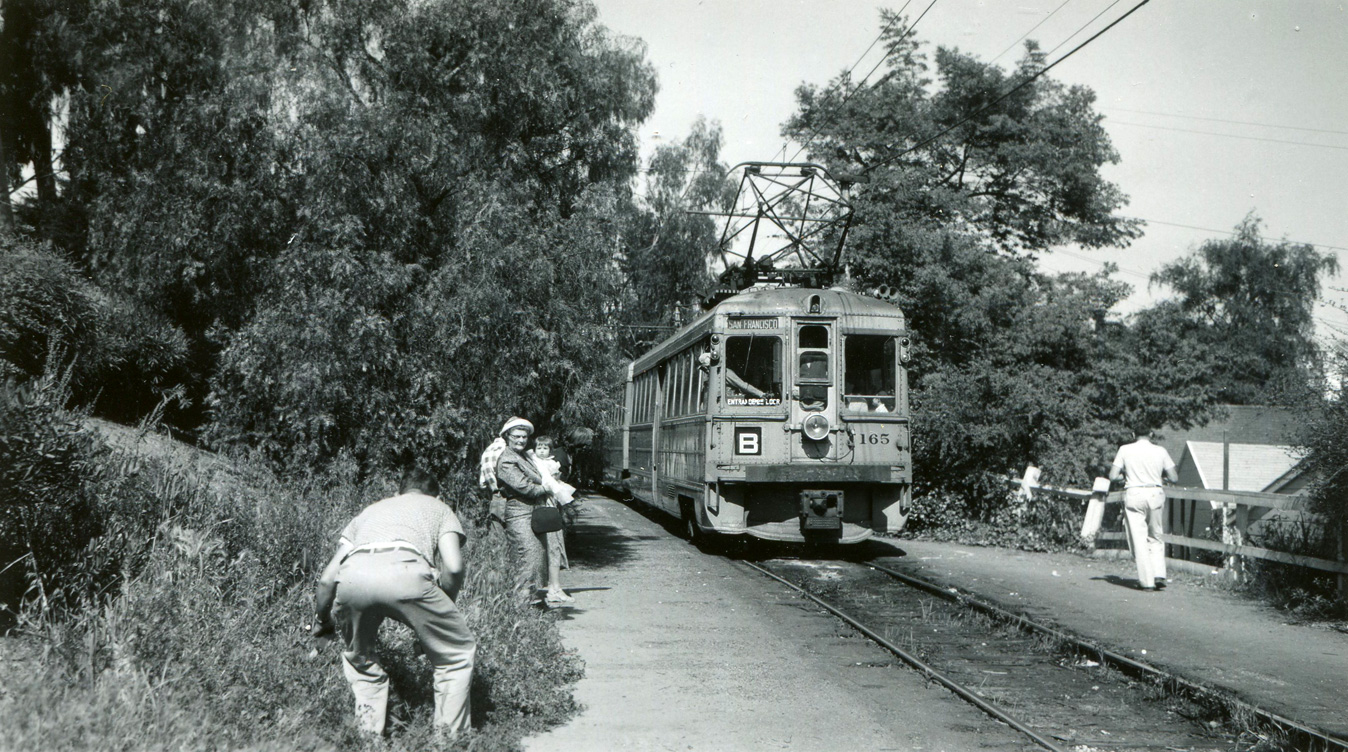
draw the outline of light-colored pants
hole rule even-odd
[[[468,729],[471,721],[470,690],[476,643],[464,619],[449,596],[440,587],[429,563],[411,551],[398,550],[374,553],[357,552],[345,561],[339,569],[333,614],[345,642],[342,668],[355,696],[357,723],[362,730],[381,735],[385,725],[389,678],[375,658],[378,630],[385,617],[394,619],[413,628],[432,667],[435,704],[433,723],[439,729],[453,734]]]
[[[1163,533],[1162,514],[1165,498],[1163,489],[1158,487],[1126,488],[1124,495],[1124,510],[1127,538],[1137,565],[1139,585],[1145,588],[1154,587],[1156,578],[1166,578],[1165,545],[1161,537]]]

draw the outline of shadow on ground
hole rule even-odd
[[[695,544],[704,554],[722,556],[736,560],[755,561],[783,558],[810,559],[837,559],[856,562],[863,562],[881,558],[902,558],[908,554],[892,539],[869,539],[857,544],[832,544],[814,545],[802,543],[768,541],[746,536],[723,536],[711,534],[702,536]],[[682,521],[663,511],[634,498],[624,498],[616,494],[605,494],[660,527],[670,536],[687,539],[687,534]],[[655,536],[624,536],[636,540],[648,539]]]
[[[1102,576],[1094,577],[1090,579],[1097,581],[1104,581],[1110,584],[1125,588],[1131,590],[1142,590],[1136,579],[1124,577],[1112,574]]]
[[[582,507],[578,518],[568,532],[566,539],[567,555],[572,565],[595,569],[620,566],[634,559],[636,555],[635,548],[639,542],[659,538],[654,535],[645,535],[598,520]]]

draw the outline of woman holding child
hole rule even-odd
[[[505,500],[504,516],[507,533],[524,568],[518,575],[520,588],[547,589],[546,602],[551,605],[573,602],[573,598],[562,589],[560,582],[560,569],[567,564],[561,532],[541,534],[532,530],[533,508],[539,505],[570,502],[570,487],[560,483],[550,474],[549,452],[544,449],[541,465],[536,464],[537,452],[526,452],[526,447],[534,429],[532,422],[515,416],[505,423],[500,432],[505,444],[496,463],[497,491]]]

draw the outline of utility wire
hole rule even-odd
[[[864,88],[864,84],[875,71],[889,59],[890,53],[886,53],[865,76],[858,85],[847,93],[834,109],[836,113],[851,97]],[[823,127],[831,122],[832,117],[825,117],[811,132],[797,150],[788,161],[794,161],[809,145],[819,134]],[[936,4],[937,0],[932,0],[913,23],[909,25],[896,44],[908,38],[928,12]],[[902,17],[902,8],[876,38],[877,43],[892,25]],[[903,7],[905,9],[912,0],[908,0]]]
[[[1050,56],[1092,24],[1101,16],[1117,5],[1120,0],[1113,0],[1113,1],[1070,35],[1047,52],[1045,56]]]
[[[887,31],[898,21],[912,0],[906,0],[904,4],[899,11],[889,23],[885,25],[854,63],[844,72],[843,77],[849,76],[852,72],[879,42]],[[788,146],[788,142],[784,140],[781,149],[776,153],[780,154],[785,162],[786,153]],[[816,135],[812,133],[810,138]],[[850,97],[850,93],[846,96]],[[845,104],[846,98],[843,101]]]
[[[1038,71],[991,102],[968,116],[915,145],[864,169],[863,172],[869,172],[930,144],[989,110],[1013,94],[1036,80],[1086,46],[1147,4],[1151,0],[1143,0],[1120,17],[1056,60]]]
[[[1018,45],[1032,33],[1051,18],[1055,14],[1072,1],[1070,0],[1065,0],[1042,19],[996,56],[989,61],[990,64],[995,62],[1012,49]]]
[[[1138,217],[1123,217],[1121,218],[1140,220],[1149,224],[1156,224],[1222,234],[1234,237],[1238,233],[1228,230],[1223,230],[1157,220]],[[1274,239],[1259,235],[1259,239],[1271,242],[1285,242],[1297,245],[1304,245],[1331,250],[1348,251],[1348,247],[1329,245],[1304,241]]]
[[[1274,128],[1340,135],[1348,135],[1348,131],[1304,127],[1218,118],[1194,116],[1181,114],[1111,107],[1099,108],[1108,111],[1150,115],[1240,125]]]
[[[1292,145],[1348,151],[1348,146],[1320,144],[1298,141],[1204,131],[1163,126],[1151,125],[1114,120],[1109,120],[1110,124],[1174,132],[1265,142]]]

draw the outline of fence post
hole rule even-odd
[[[1249,506],[1242,503],[1236,503],[1236,512],[1235,528],[1232,536],[1235,540],[1237,545],[1244,545],[1248,540],[1249,512]],[[1238,554],[1231,557],[1231,561],[1234,569],[1234,576],[1237,581],[1243,581],[1245,576],[1245,557]]]
[[[1337,550],[1337,560],[1341,563],[1348,562],[1348,520],[1340,520],[1337,530],[1338,545]],[[1348,616],[1348,574],[1341,572],[1337,574],[1337,585],[1340,610]]]

